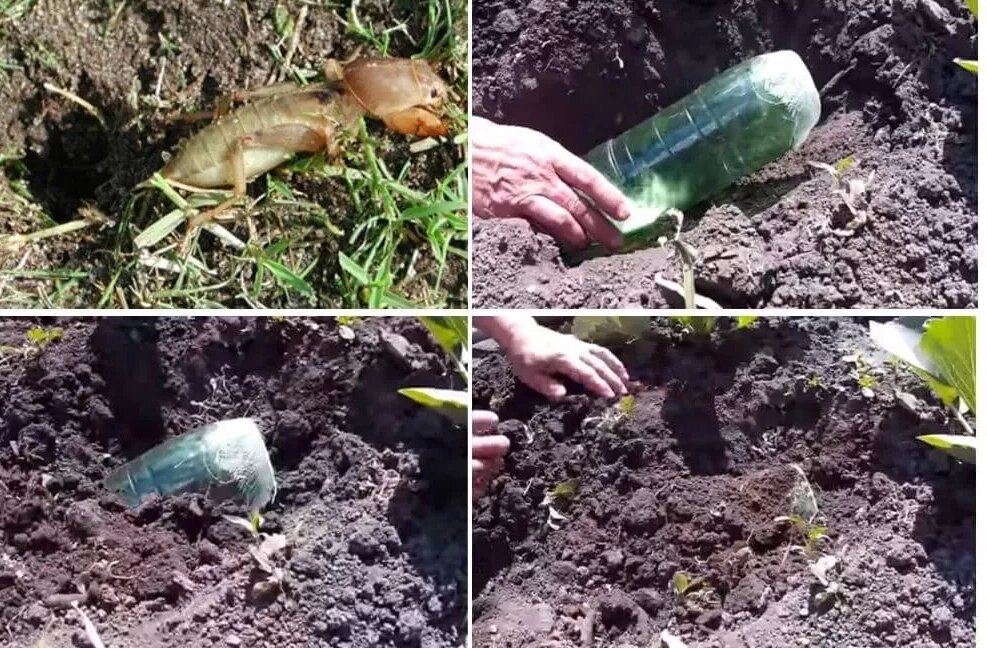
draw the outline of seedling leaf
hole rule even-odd
[[[621,414],[628,417],[632,412],[636,403],[635,396],[630,394],[621,398],[618,403],[618,408]]]
[[[446,416],[456,425],[467,425],[470,403],[470,393],[462,391],[428,388],[405,388],[397,391],[403,395],[420,404],[430,408]]]
[[[834,165],[834,169],[838,177],[841,176],[847,171],[854,166],[855,162],[856,162],[854,156],[850,155],[841,159]]]
[[[572,499],[576,494],[578,490],[578,481],[574,480],[569,480],[556,485],[550,492],[550,496],[553,501],[566,501]]]
[[[919,344],[920,348],[932,362],[943,381],[955,389],[964,403],[975,416],[976,408],[976,389],[975,370],[976,336],[975,321],[973,317],[957,317],[936,318],[929,322]]]
[[[746,329],[751,327],[758,320],[758,316],[739,316],[735,318],[736,324],[736,329]]]
[[[964,435],[945,435],[935,434],[916,437],[931,446],[944,452],[963,462],[971,464],[975,464],[976,446],[976,437]]]
[[[52,328],[48,329],[40,327],[32,327],[26,334],[28,341],[40,347],[44,347],[51,343],[61,340],[63,336],[63,330],[60,328]]]

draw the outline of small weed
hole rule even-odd
[[[57,327],[48,329],[41,327],[32,327],[26,334],[27,340],[40,349],[44,349],[51,344],[59,341],[63,339],[64,333],[62,329]]]

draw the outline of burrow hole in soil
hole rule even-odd
[[[108,147],[107,135],[91,116],[75,113],[65,116],[59,127],[50,129],[48,140],[42,153],[28,150],[23,161],[29,172],[27,179],[30,190],[56,222],[63,223],[76,219],[79,208],[88,203],[95,202],[97,189],[112,177],[102,166]]]

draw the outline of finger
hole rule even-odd
[[[612,398],[616,395],[605,380],[599,376],[595,370],[579,358],[573,358],[567,357],[559,360],[557,370],[567,375],[572,379],[582,384],[592,392],[606,398]]]
[[[508,452],[510,445],[510,441],[506,436],[500,435],[475,437],[472,442],[472,457],[475,459],[496,459],[502,457]]]
[[[620,378],[625,387],[630,380],[629,374],[623,363],[608,349],[604,347],[596,345],[591,345],[591,352],[595,355],[603,360]]]
[[[597,205],[603,211],[616,220],[626,220],[630,215],[630,201],[605,176],[585,161],[563,149],[556,158],[553,165],[556,172],[563,181],[588,195]]]
[[[622,235],[599,211],[580,197],[566,184],[559,182],[552,186],[548,197],[572,215],[590,238],[614,250],[619,249],[623,243]]]
[[[481,410],[477,410],[472,413],[473,434],[483,434],[495,429],[499,422],[497,414],[491,411]]]
[[[566,390],[563,384],[547,374],[536,372],[532,372],[518,376],[522,381],[532,389],[551,400],[556,401],[562,398],[566,395]]]
[[[617,374],[604,361],[587,350],[582,358],[584,362],[596,371],[597,375],[603,379],[609,386],[615,395],[622,395],[626,393],[626,388],[623,382]]]
[[[577,220],[568,212],[549,198],[539,195],[535,195],[526,199],[520,206],[531,221],[543,231],[579,249],[584,248],[588,245],[587,235]]]

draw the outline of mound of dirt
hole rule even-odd
[[[768,50],[793,49],[804,58],[822,94],[824,115],[805,145],[689,214],[685,236],[702,254],[697,289],[725,306],[854,307],[973,307],[977,300],[977,238],[976,77],[955,66],[953,58],[976,58],[975,26],[961,0],[805,1],[718,0],[661,2],[646,0],[584,0],[559,8],[556,3],[504,0],[479,4],[474,11],[474,114],[545,132],[578,155],[617,135],[685,95],[731,65]],[[679,299],[654,285],[657,274],[678,281],[682,269],[672,249],[652,249],[597,259],[567,268],[554,242],[531,231],[526,223],[478,221],[474,223],[474,303],[479,307],[679,307]],[[835,162],[849,155],[856,159],[852,178],[876,172],[869,199],[868,222],[849,237],[836,233],[852,219],[827,176],[811,169],[807,161]]]
[[[506,360],[497,351],[474,361],[474,406],[498,411],[512,446],[503,471],[474,512],[474,634],[476,646],[653,646],[666,628],[693,648],[761,648],[767,646],[975,646],[975,484],[973,468],[956,463],[914,439],[919,434],[944,432],[956,425],[912,376],[879,366],[880,355],[868,342],[865,323],[849,319],[770,319],[742,332],[722,329],[710,339],[674,339],[672,332],[621,350],[636,386],[629,414],[574,390],[560,405],[550,406],[513,380]],[[808,541],[791,523],[776,520],[796,511],[794,494],[804,492],[807,477],[820,513],[813,521],[826,537]],[[872,358],[877,385],[870,396],[862,389],[845,357],[853,352]],[[827,576],[837,583],[837,594],[828,596],[808,567],[825,555],[840,558]],[[558,484],[576,482],[576,494],[554,504],[563,517],[550,526],[544,499]],[[917,397],[913,411],[902,403],[900,391]],[[682,594],[674,584],[683,578],[691,587]]]
[[[80,601],[108,646],[201,647],[222,645],[443,647],[462,644],[466,622],[466,438],[443,419],[395,393],[406,386],[453,387],[454,379],[444,355],[415,320],[392,318],[369,319],[344,330],[333,320],[111,318],[96,320],[0,320],[3,372],[0,388],[0,620],[15,645],[29,645],[45,633],[54,646],[87,645],[70,601]],[[261,596],[247,532],[220,517],[246,514],[233,505],[213,503],[198,495],[154,498],[131,510],[101,486],[109,470],[169,437],[206,422],[243,416],[255,417],[264,433],[278,480],[277,500],[264,515],[263,532],[286,534],[288,547],[273,560],[284,571],[283,591]],[[31,325],[64,327],[64,337],[27,357],[17,354]]]

